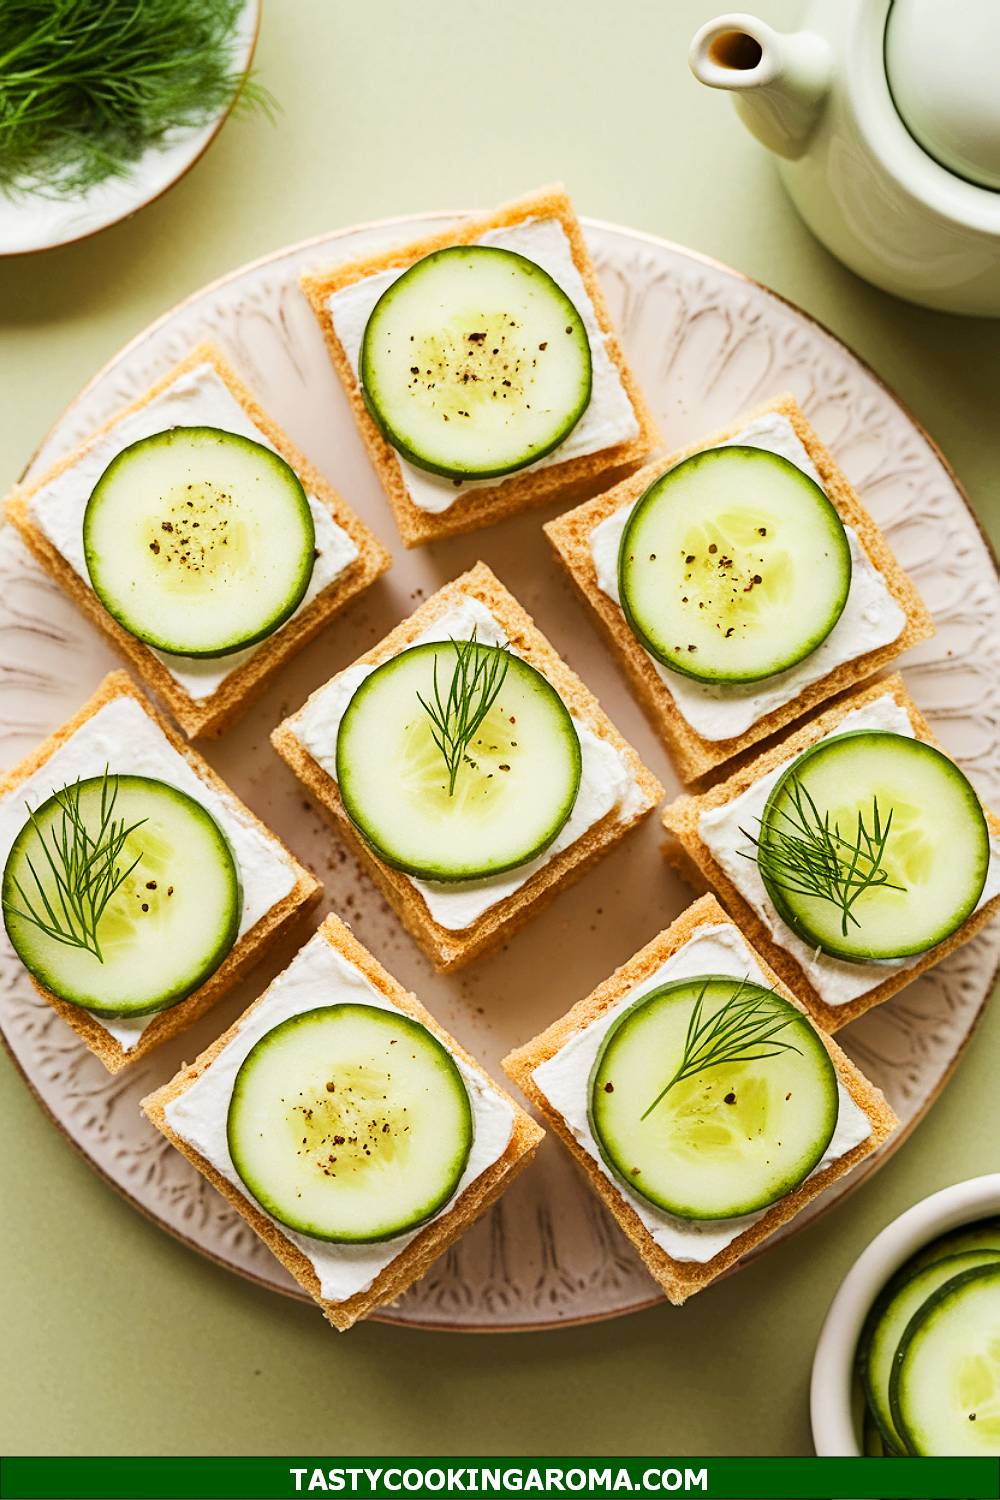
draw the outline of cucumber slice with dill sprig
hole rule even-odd
[[[980,801],[962,771],[937,748],[913,737],[882,730],[859,730],[829,737],[797,757],[771,790],[757,831],[743,829],[754,850],[741,852],[755,860],[767,891],[780,916],[803,940],[833,956],[858,963],[922,954],[956,932],[976,908],[985,885],[990,857],[989,830]]]
[[[139,1016],[168,1008],[195,990],[216,970],[236,940],[243,903],[236,861],[226,836],[208,810],[187,794],[157,779],[105,773],[61,788],[28,815],[8,854],[2,881],[3,919],[14,949],[37,982],[61,998],[105,1017]]]
[[[582,772],[580,741],[572,719],[559,694],[535,668],[505,648],[481,643],[471,640],[434,642],[411,647],[377,668],[357,687],[340,724],[337,742],[337,778],[345,809],[359,832],[384,861],[411,874],[435,881],[472,880],[516,868],[541,854],[559,834],[575,806]]]
[[[781,996],[745,979],[711,975],[671,981],[639,999],[616,1020],[603,1042],[590,1077],[590,1123],[604,1161],[629,1190],[670,1215],[695,1220],[730,1219],[761,1210],[793,1190],[819,1163],[833,1136],[840,1108],[836,1072],[821,1039],[804,1014]]]

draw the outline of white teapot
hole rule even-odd
[[[711,87],[729,89],[744,123],[778,158],[782,180],[805,222],[836,256],[868,281],[914,302],[961,314],[1000,315],[1000,0],[811,0],[802,31],[784,35],[749,14],[731,13],[707,23],[692,39],[689,62],[697,79]]]

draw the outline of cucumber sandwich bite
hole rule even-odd
[[[353,596],[388,567],[390,557],[265,413],[212,346],[202,345],[80,447],[7,502],[7,512],[32,551],[162,696],[189,735],[218,733],[283,662]]]
[[[935,742],[925,721],[897,678],[873,684],[824,714],[702,797],[683,797],[665,809],[664,822],[673,839],[667,856],[717,889],[779,973],[827,1029],[832,1031],[892,994],[977,931],[1000,902],[1000,823],[985,811],[967,777]]]
[[[655,427],[621,354],[576,214],[564,192],[538,191],[487,216],[468,217],[440,233],[385,252],[303,276],[303,283],[407,546],[481,527],[575,484],[640,460],[657,441]]]
[[[274,746],[336,823],[418,942],[440,968],[453,968],[503,938],[646,815],[662,794],[659,785],[490,569],[481,564],[441,590],[364,657],[322,687],[271,735]]]
[[[545,525],[559,559],[593,608],[685,781],[694,781],[932,633],[931,618],[854,491],[791,397],[783,397],[695,447],[648,465],[608,492]]]
[[[320,890],[274,835],[261,826],[195,753],[181,744],[122,672],[111,675],[79,714],[0,781],[0,901],[7,938],[40,993],[112,1072],[135,1060],[202,1014]]]
[[[882,1096],[817,1027],[714,899],[706,895],[558,1022],[507,1057],[502,1064],[573,1154],[671,1302],[682,1303],[738,1261],[886,1139],[898,1123]]]
[[[149,1120],[225,1195],[341,1332],[401,1294],[498,1197],[531,1158],[544,1133],[352,936],[337,918],[331,915],[259,999],[200,1057],[142,1103]]]

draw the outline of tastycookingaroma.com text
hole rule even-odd
[[[706,1468],[649,1467],[636,1476],[623,1467],[538,1467],[525,1465],[515,1466],[386,1467],[340,1466],[328,1468],[290,1467],[295,1493],[345,1492],[375,1497],[382,1494],[426,1492],[481,1495],[531,1492],[556,1493],[610,1494],[620,1492],[662,1494],[708,1492],[708,1472]]]

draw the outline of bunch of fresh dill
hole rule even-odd
[[[171,131],[205,125],[238,95],[241,104],[269,104],[267,93],[251,79],[243,86],[233,55],[233,32],[246,0],[0,0],[0,189],[8,194],[26,191],[75,196],[108,179],[126,174],[147,149],[163,144]]]

